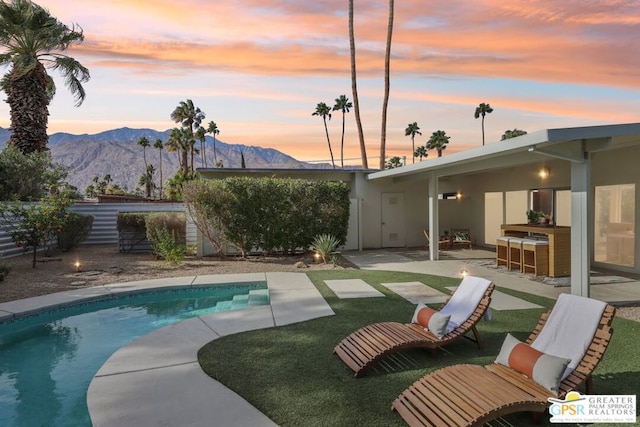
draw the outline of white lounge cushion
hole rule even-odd
[[[607,303],[597,300],[570,294],[560,294],[545,324],[531,347],[542,352],[571,360],[562,376],[563,380],[575,369],[582,359],[594,336]]]
[[[474,312],[492,282],[483,278],[472,276],[465,276],[460,284],[452,296],[446,304],[439,312],[444,315],[450,315],[450,319],[446,331],[448,333],[465,322]]]

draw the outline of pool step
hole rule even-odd
[[[248,294],[244,294],[242,295],[236,295],[233,297],[232,304],[232,310],[246,308],[248,304],[249,295]]]
[[[253,290],[249,291],[248,306],[252,306],[269,305],[269,289],[260,289],[258,290]]]
[[[216,304],[216,312],[227,311],[232,309],[232,301],[228,300],[226,301],[221,301]]]
[[[234,295],[232,300],[221,301],[216,304],[215,309],[216,312],[242,309],[251,306],[269,305],[269,290],[267,289],[250,290],[248,294]]]

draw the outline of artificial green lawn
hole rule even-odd
[[[553,305],[553,300],[500,288],[504,292],[540,305],[546,309],[492,311],[492,321],[480,321],[479,328],[485,348],[480,351],[472,341],[458,340],[433,357],[429,351],[417,350],[402,352],[403,358],[390,364],[391,370],[377,369],[361,379],[355,379],[351,370],[331,351],[341,339],[361,326],[380,321],[409,322],[415,307],[379,283],[419,281],[447,293],[446,286],[456,286],[460,280],[423,274],[357,270],[313,271],[308,275],[334,311],[336,315],[287,326],[246,332],[217,339],[199,350],[199,360],[205,372],[237,393],[281,426],[403,426],[405,422],[391,410],[391,402],[409,385],[432,370],[458,363],[488,364],[494,362],[507,331],[524,340],[534,328],[541,314]],[[640,382],[640,355],[639,351],[640,323],[618,318],[614,320],[614,335],[608,350],[594,375],[595,394],[637,394]],[[338,299],[323,281],[329,279],[349,279],[360,278],[385,294],[386,298]],[[533,425],[529,414],[517,414],[506,418],[514,425]],[[542,415],[541,425],[548,424],[548,416]]]

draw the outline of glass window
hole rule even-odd
[[[594,260],[598,262],[633,267],[635,262],[635,184],[623,184],[619,185],[595,186],[594,251]]]

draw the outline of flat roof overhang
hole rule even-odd
[[[468,174],[539,162],[545,158],[552,157],[574,162],[583,162],[585,152],[594,152],[627,146],[640,144],[640,123],[553,129],[539,131],[503,141],[433,159],[398,168],[374,172],[367,174],[367,180],[390,179],[396,182],[424,179],[425,175],[439,177]]]

